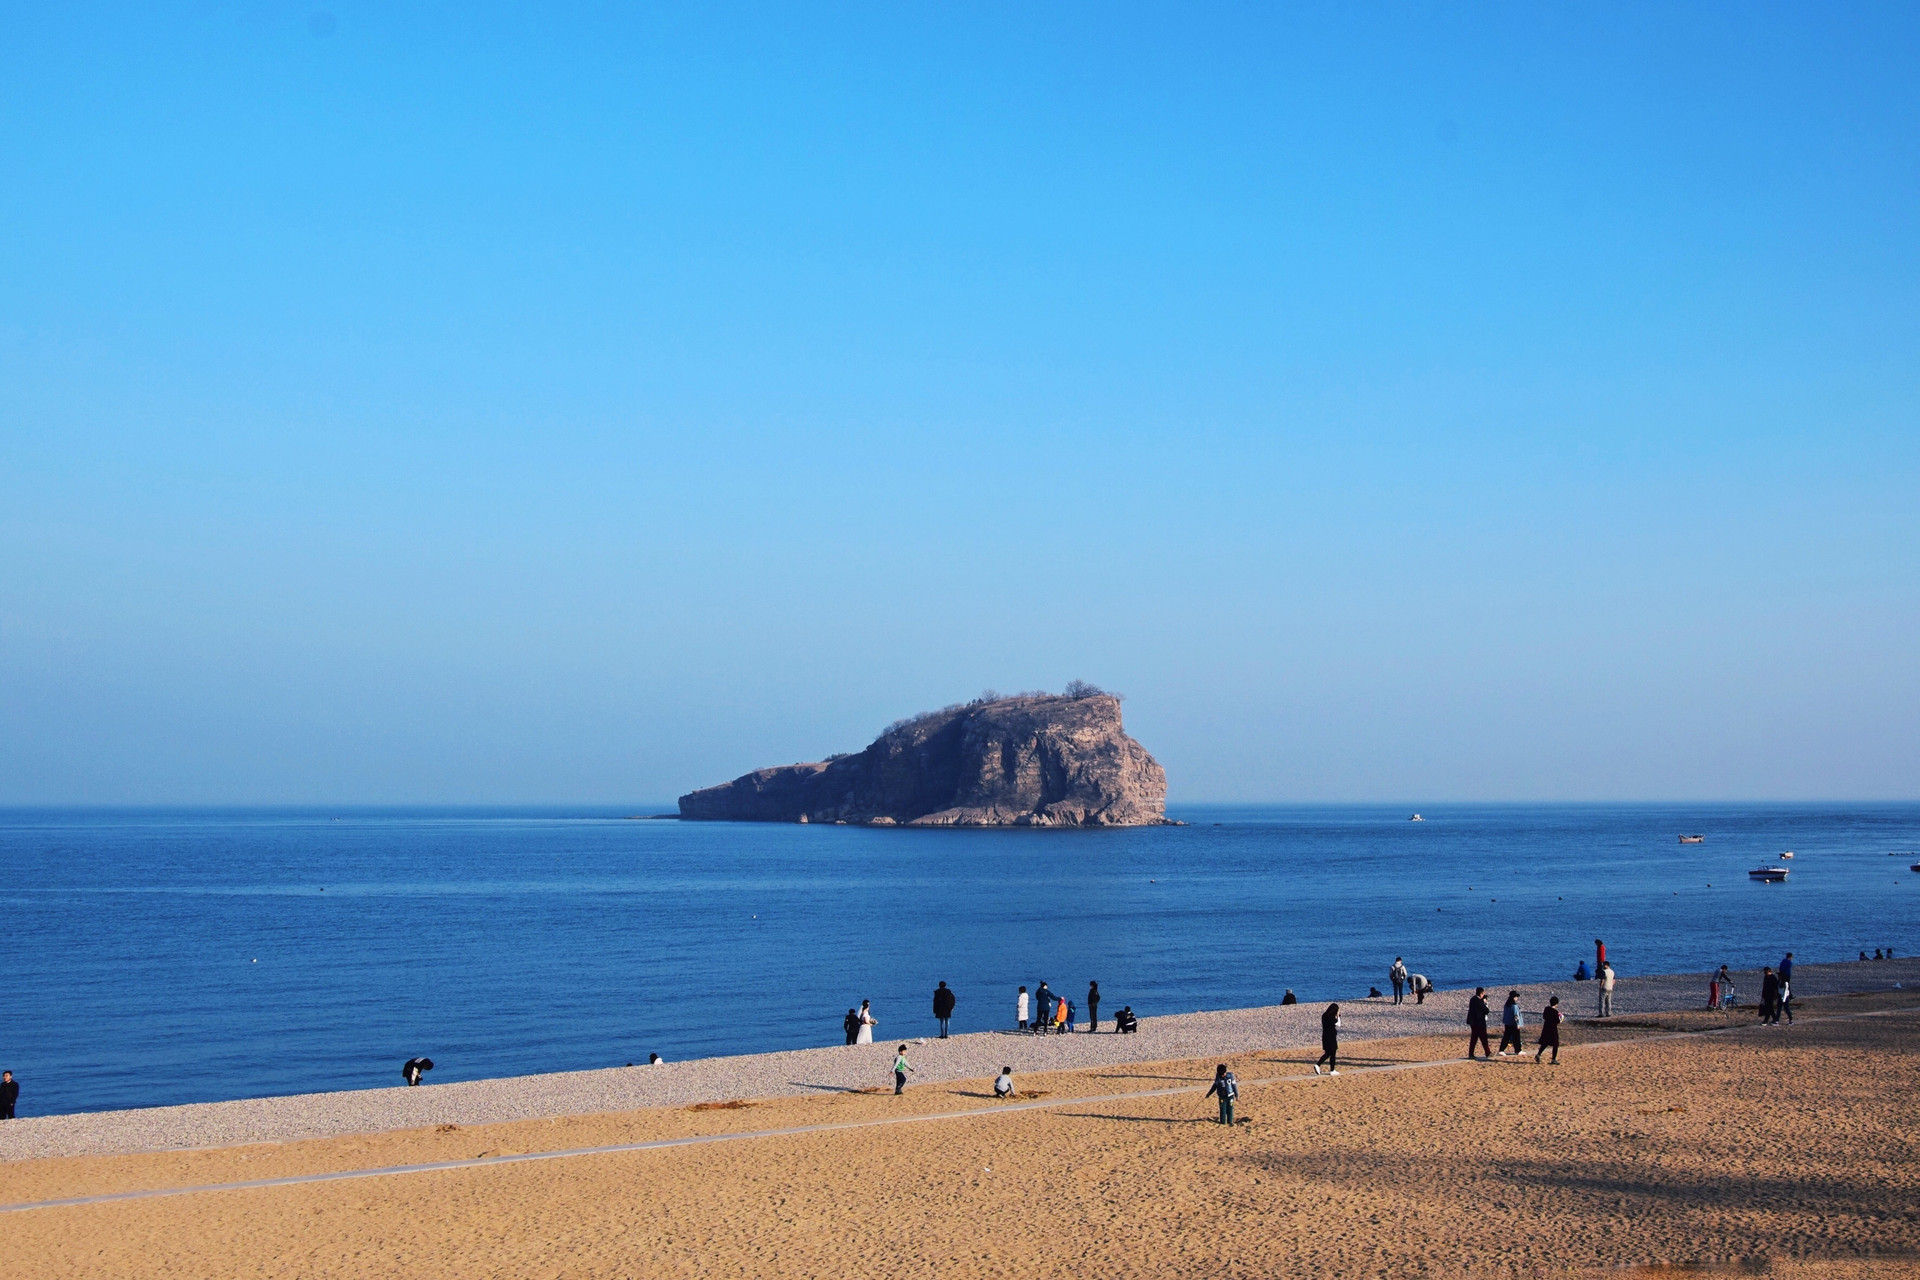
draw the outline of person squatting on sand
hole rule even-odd
[[[1499,1053],[1506,1056],[1511,1045],[1511,1056],[1517,1058],[1523,1055],[1522,1031],[1524,1024],[1524,1017],[1519,1004],[1520,996],[1519,991],[1511,991],[1503,1007],[1503,1036],[1499,1049]]]
[[[1337,1076],[1338,1034],[1341,1026],[1338,1003],[1328,1005],[1321,1018],[1322,1053],[1314,1066],[1314,1074],[1320,1074],[1322,1062],[1328,1066],[1327,1074]]]
[[[1389,978],[1394,992],[1392,1002],[1396,1005],[1403,1003],[1403,994],[1408,974],[1402,958],[1397,956],[1389,972]]]
[[[1138,1027],[1138,1020],[1129,1006],[1123,1006],[1122,1010],[1116,1015],[1115,1024],[1117,1034],[1132,1034],[1136,1032]]]
[[[956,999],[954,993],[948,988],[946,983],[942,980],[933,994],[932,1002],[933,1012],[939,1026],[939,1038],[944,1039],[949,1038],[949,1022],[955,1007]]]
[[[1219,1064],[1216,1069],[1216,1075],[1205,1097],[1218,1097],[1219,1123],[1230,1126],[1235,1123],[1234,1104],[1238,1090],[1236,1078],[1225,1064]]]
[[[1542,1014],[1542,1024],[1536,1051],[1536,1065],[1540,1062],[1542,1054],[1551,1049],[1552,1053],[1551,1064],[1556,1066],[1560,1044],[1560,1026],[1564,1016],[1559,1008],[1559,999],[1554,995]]]
[[[1005,1100],[1012,1098],[1015,1090],[1011,1066],[1003,1066],[1001,1073],[994,1081],[993,1092],[996,1099]]]
[[[1597,1017],[1609,1017],[1612,1013],[1612,998],[1615,985],[1615,972],[1610,963],[1603,961],[1598,971],[1598,994]]]
[[[908,1073],[915,1070],[910,1064],[906,1056],[907,1045],[903,1044],[898,1046],[896,1057],[893,1064],[893,1072],[896,1096],[903,1093],[906,1083]]]
[[[1488,1060],[1494,1055],[1489,1040],[1489,1025],[1490,1007],[1485,997],[1485,987],[1476,987],[1475,992],[1468,1005],[1466,1020],[1470,1030],[1469,1052],[1467,1056],[1469,1061],[1474,1059],[1476,1046],[1485,1049]]]

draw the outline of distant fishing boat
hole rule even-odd
[[[1792,860],[1796,855],[1791,851],[1785,851],[1780,854],[1780,857],[1784,860]]]
[[[1693,835],[1683,834],[1678,837],[1679,843],[1704,843],[1704,835],[1697,834]]]
[[[1910,870],[1916,872],[1920,872],[1920,863],[1911,864]]]
[[[1766,882],[1784,882],[1789,873],[1789,869],[1782,866],[1770,866],[1749,870],[1749,878]]]
[[[1409,817],[1409,821],[1418,822],[1425,821],[1422,815],[1416,812]]]

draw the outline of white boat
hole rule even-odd
[[[1750,878],[1768,882],[1784,882],[1789,873],[1789,868],[1781,866],[1770,866],[1753,869],[1748,872]]]
[[[1414,813],[1409,819],[1409,821],[1419,822],[1425,820],[1422,815],[1418,813]]]
[[[1792,860],[1796,855],[1791,851],[1785,851],[1780,854],[1780,857],[1784,860]]]
[[[1699,834],[1690,835],[1683,834],[1678,837],[1680,843],[1704,843],[1704,836]]]

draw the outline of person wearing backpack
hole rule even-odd
[[[1404,990],[1407,981],[1408,973],[1401,957],[1396,958],[1388,973],[1394,993],[1392,1003],[1398,1005],[1402,1003]]]
[[[1205,1097],[1218,1097],[1219,1123],[1230,1126],[1235,1123],[1234,1104],[1238,1091],[1236,1079],[1225,1064],[1219,1064],[1216,1069],[1216,1075]]]

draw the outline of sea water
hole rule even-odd
[[[622,810],[0,811],[0,1062],[22,1081],[21,1115],[399,1084],[404,1058],[432,1057],[432,1083],[479,1078],[841,1043],[845,1011],[870,998],[882,1041],[932,1035],[931,991],[943,979],[957,992],[956,1032],[1010,1027],[1017,985],[1046,981],[1078,1002],[1097,978],[1104,1019],[1128,1003],[1142,1016],[1275,1003],[1289,987],[1304,1001],[1364,997],[1398,955],[1441,987],[1568,978],[1600,937],[1622,975],[1775,963],[1787,949],[1806,962],[1920,948],[1920,805],[1580,806],[1425,808],[1321,807],[1176,808],[1188,826],[1100,831],[922,830],[630,820]],[[1745,872],[1794,850],[1787,884],[1753,883]]]

